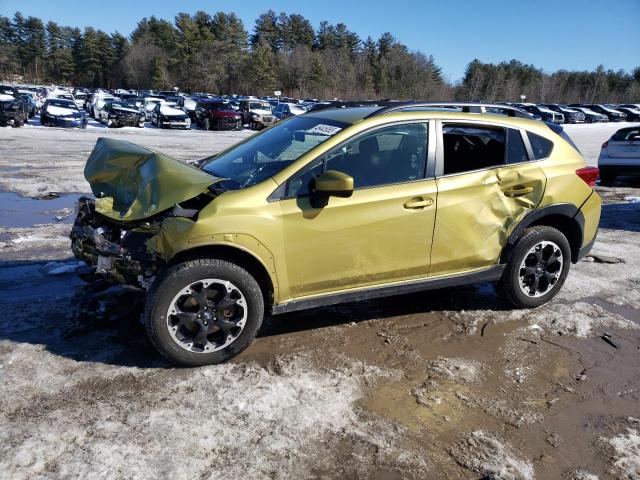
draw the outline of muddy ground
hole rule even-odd
[[[533,311],[513,310],[496,296],[492,284],[482,284],[294,313],[267,319],[257,341],[229,364],[196,369],[173,369],[149,346],[139,322],[136,299],[116,289],[89,293],[74,273],[77,264],[69,255],[67,215],[76,192],[88,191],[82,176],[82,165],[97,136],[97,132],[31,128],[0,130],[0,222],[0,478],[393,478],[457,479],[504,478],[578,479],[640,478],[640,183],[628,179],[598,189],[605,202],[600,233],[591,258],[573,266],[566,284],[554,302]],[[107,132],[174,155],[184,160],[206,156],[248,133],[145,131]],[[592,164],[599,146],[610,134],[613,126],[578,126],[567,128]],[[9,191],[29,195],[62,192],[58,200],[25,200]],[[610,333],[614,346],[601,338]],[[94,313],[79,315],[80,306]]]

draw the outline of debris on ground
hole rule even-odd
[[[624,259],[616,257],[608,256],[597,254],[590,254],[585,257],[586,261],[591,261],[596,263],[613,264],[622,263],[626,263]]]

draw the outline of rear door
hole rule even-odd
[[[540,203],[546,183],[545,175],[536,162],[532,162],[521,131],[507,126],[477,122],[438,122],[438,149],[436,169],[438,193],[436,218],[432,248],[430,276],[446,275],[479,269],[496,264],[509,233],[517,222]]]

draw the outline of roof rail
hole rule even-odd
[[[402,102],[390,100],[365,100],[361,101],[327,101],[314,104],[309,110],[309,112],[319,111],[331,108],[348,108],[352,107],[375,106],[385,107],[406,102]]]
[[[429,108],[459,108],[466,113],[487,113],[487,109],[497,109],[506,116],[530,119],[534,119],[530,113],[518,108],[509,105],[501,104],[466,102],[388,102],[390,103],[370,114],[367,118],[396,111],[400,111],[408,109],[418,109],[422,107]]]

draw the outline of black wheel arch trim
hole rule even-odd
[[[578,245],[572,247],[572,262],[575,263],[579,260],[580,249],[583,243],[585,218],[580,209],[593,193],[593,191],[582,204],[580,208],[570,203],[561,203],[549,205],[535,210],[525,216],[513,230],[504,246],[501,256],[501,263],[504,263],[507,254],[511,250],[526,228],[547,217],[553,216],[558,217],[565,217],[568,222],[574,222],[578,227],[578,237],[575,243]]]

